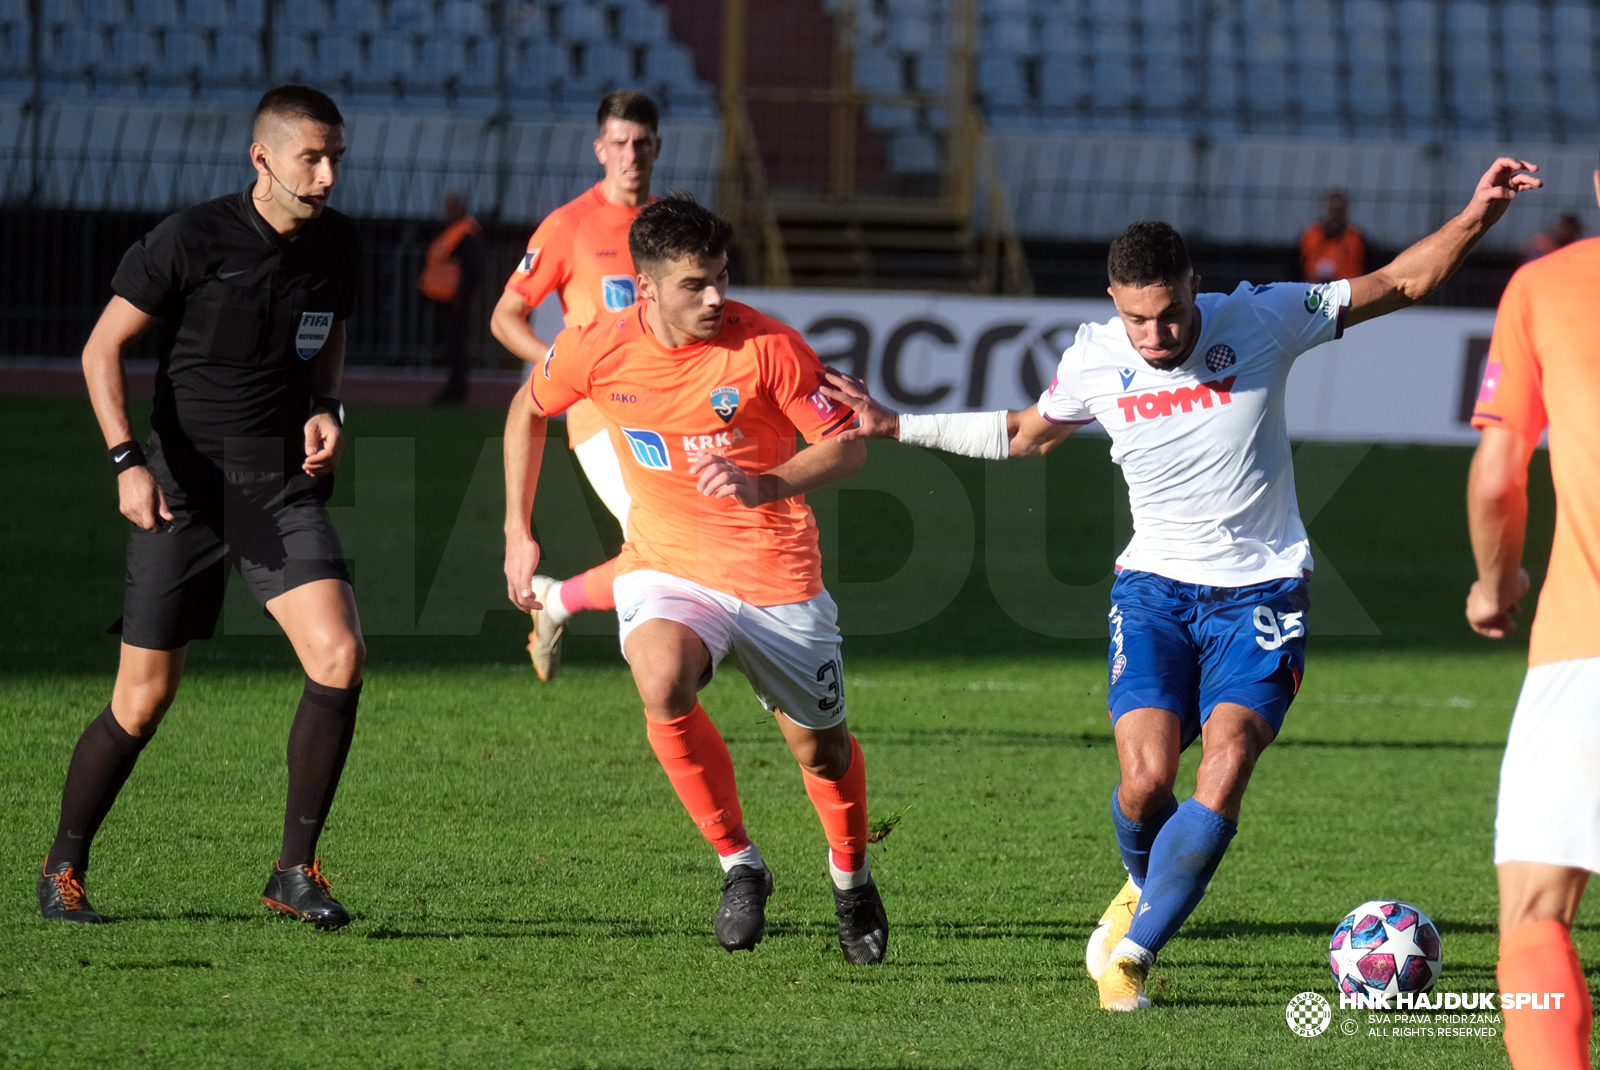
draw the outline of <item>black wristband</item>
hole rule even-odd
[[[310,414],[326,413],[332,417],[337,425],[342,428],[344,421],[344,407],[339,399],[331,397],[315,397],[313,402]]]
[[[140,446],[136,441],[130,440],[108,449],[108,459],[114,475],[119,475],[130,468],[147,466],[147,462]]]

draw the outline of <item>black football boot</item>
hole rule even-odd
[[[869,877],[865,885],[850,889],[833,888],[838,924],[839,943],[847,962],[858,965],[868,965],[880,963],[886,955],[889,927],[885,909],[875,881]]]
[[[42,916],[46,919],[57,919],[86,924],[101,924],[105,921],[88,902],[80,873],[69,862],[59,862],[53,867],[48,866],[48,857],[37,883],[37,894]]]
[[[773,890],[774,884],[770,867],[757,868],[737,864],[727,873],[718,910],[714,919],[714,931],[720,943],[729,952],[753,949],[763,936],[765,928],[765,905]]]
[[[320,871],[320,860],[314,860],[310,866],[298,865],[282,870],[276,861],[262,897],[268,909],[313,925],[325,931],[337,930],[352,921],[345,907],[331,896],[331,885]]]

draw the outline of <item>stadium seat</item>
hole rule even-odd
[[[467,65],[463,40],[458,35],[434,34],[424,39],[422,44],[418,72],[422,81],[440,82],[459,77]]]
[[[129,19],[131,15],[129,0],[83,0],[81,16],[83,22],[93,25],[120,23]],[[72,17],[70,12],[61,12],[66,17]]]
[[[922,52],[943,44],[943,23],[924,16],[895,10],[889,22],[884,43],[891,49],[903,52]]]
[[[652,84],[666,84],[681,88],[694,89],[697,85],[697,78],[691,55],[686,47],[675,41],[668,40],[654,43],[645,54],[644,79]]]
[[[271,77],[278,81],[298,81],[314,79],[318,73],[313,37],[310,32],[279,25],[275,30],[272,43],[272,64]]]
[[[477,36],[489,33],[491,29],[484,6],[464,0],[452,0],[443,7],[440,23],[442,29],[464,36]]]
[[[226,83],[242,80],[252,81],[259,78],[262,72],[262,59],[259,33],[252,31],[225,31],[217,33],[214,57],[207,73],[208,80]]]
[[[375,0],[336,0],[333,15],[333,24],[347,31],[375,31],[381,29],[384,24],[381,10]]]
[[[403,31],[413,33],[430,33],[435,29],[434,5],[426,0],[395,0],[389,10],[388,28],[395,31]]]
[[[1087,104],[1090,81],[1084,64],[1077,55],[1064,52],[1053,52],[1045,57],[1040,74],[1041,103],[1047,110],[1059,113],[1066,110],[1075,110]]]
[[[645,0],[633,0],[623,8],[621,29],[623,40],[632,44],[651,45],[672,40],[667,9]]]
[[[463,38],[463,65],[458,76],[458,86],[471,90],[481,90],[492,88],[496,82],[498,71],[497,39],[489,35],[479,37]]]
[[[866,47],[859,49],[856,56],[855,81],[858,87],[869,92],[896,93],[903,91],[900,54],[880,47]]]
[[[1004,111],[1024,108],[1030,103],[1020,58],[1013,55],[1001,55],[992,53],[980,56],[977,66],[976,79],[978,91],[985,99],[990,107]]]
[[[1034,39],[1031,20],[1025,12],[1010,11],[998,13],[983,20],[979,35],[980,48],[1001,52],[1026,53],[1034,50],[1036,43]]]
[[[340,29],[328,29],[318,35],[316,50],[316,74],[321,79],[355,78],[361,72],[363,65],[361,40],[358,34]]]
[[[132,16],[135,20],[150,26],[164,26],[179,22],[177,6],[173,0],[133,0]]]
[[[109,46],[102,55],[98,68],[99,73],[115,76],[127,76],[142,72],[146,72],[160,64],[163,58],[157,37],[155,32],[143,26],[131,23],[124,23],[115,27],[110,36]]]
[[[176,26],[167,29],[164,43],[165,47],[162,67],[170,74],[184,75],[206,69],[211,62],[211,33],[203,28]]]
[[[1450,58],[1454,73],[1451,83],[1452,92],[1445,104],[1454,111],[1454,134],[1490,134],[1496,127],[1492,86],[1493,58],[1491,54],[1489,6],[1479,0],[1453,3],[1445,21],[1447,38],[1446,53]]]
[[[276,26],[292,32],[302,32],[319,30],[331,24],[331,13],[327,0],[281,0],[281,6],[278,10]]]
[[[415,72],[418,51],[414,34],[407,32],[383,31],[373,35],[369,43],[366,66],[363,77],[370,80],[386,81],[395,77],[411,75]]]

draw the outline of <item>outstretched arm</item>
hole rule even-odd
[[[1048,421],[1035,406],[1020,410],[976,413],[941,414],[934,416],[903,416],[872,399],[863,380],[829,371],[822,389],[826,396],[852,409],[857,415],[857,425],[839,434],[839,441],[873,438],[891,438],[948,452],[989,459],[1044,455],[1069,436],[1080,425]]]
[[[530,611],[543,608],[533,595],[531,583],[540,559],[540,549],[530,530],[531,512],[541,466],[546,434],[547,418],[536,410],[529,389],[517,390],[508,413],[504,441],[505,498],[506,502],[505,529],[506,546],[504,568],[508,585],[508,598],[521,610]]]
[[[1414,304],[1428,296],[1457,270],[1477,241],[1498,221],[1518,193],[1541,187],[1543,182],[1529,174],[1539,169],[1532,163],[1505,157],[1496,160],[1480,180],[1468,207],[1438,230],[1405,250],[1388,265],[1351,281],[1351,303],[1345,317],[1346,328]]]
[[[1514,618],[1520,611],[1520,600],[1530,588],[1530,578],[1521,565],[1527,510],[1527,470],[1534,447],[1521,436],[1498,427],[1486,427],[1470,468],[1467,497],[1469,527],[1479,575],[1467,597],[1466,614],[1472,629],[1489,638],[1503,638],[1516,628]]]

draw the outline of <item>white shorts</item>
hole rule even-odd
[[[1511,861],[1535,862],[1600,872],[1600,657],[1538,665],[1529,669],[1517,704],[1502,765],[1495,831],[1495,864]]]
[[[846,718],[842,671],[841,641],[835,603],[826,591],[800,603],[760,607],[680,577],[649,569],[618,574],[614,582],[620,637],[626,657],[626,642],[633,629],[650,619],[667,619],[686,625],[704,642],[711,655],[712,667],[698,685],[705,687],[723,658],[731,654],[767,711],[780,711],[801,726],[816,730],[834,727]]]
[[[621,467],[608,432],[601,431],[573,448],[589,482],[608,509],[618,520],[627,538],[627,520],[631,505],[631,498],[624,484]]]

